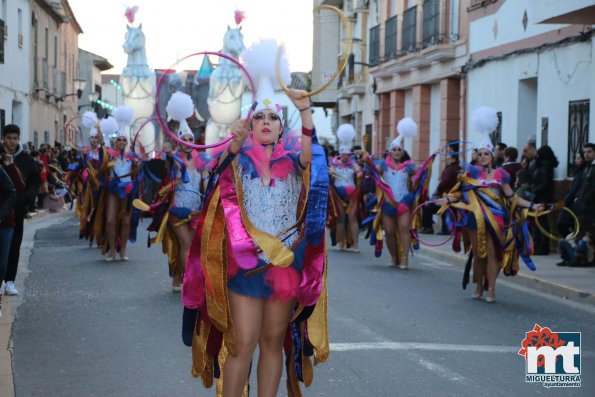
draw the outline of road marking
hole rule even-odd
[[[396,342],[372,342],[370,343],[330,343],[331,351],[344,351],[367,350],[426,350],[449,351],[477,352],[488,353],[517,353],[521,346],[516,346],[480,345],[443,344],[433,343],[418,343]]]

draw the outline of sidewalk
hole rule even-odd
[[[21,246],[18,273],[15,285],[20,294],[17,296],[2,296],[2,316],[0,319],[0,396],[5,397],[11,397],[15,395],[13,380],[12,365],[12,346],[11,333],[13,323],[17,314],[17,309],[23,299],[24,288],[25,280],[29,272],[28,267],[30,257],[34,247],[34,240],[37,230],[49,227],[64,220],[74,216],[72,211],[67,210],[57,213],[51,213],[43,210],[38,213],[32,214],[31,218],[25,220],[23,240]]]
[[[561,267],[555,265],[562,260],[557,252],[546,256],[533,256],[532,258],[537,268],[536,272],[532,271],[520,260],[518,274],[512,278],[501,275],[498,277],[532,288],[568,299],[588,304],[595,305],[595,267]],[[452,251],[452,240],[439,247],[431,247],[422,245],[419,252],[440,259],[447,258],[464,267],[468,255]],[[421,234],[420,238],[425,242],[436,244],[444,241],[449,236]]]

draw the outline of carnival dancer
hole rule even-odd
[[[363,172],[361,168],[354,159],[354,155],[351,151],[355,134],[355,130],[351,124],[341,124],[337,130],[340,156],[331,160],[331,164],[329,168],[333,183],[330,195],[329,210],[329,227],[335,230],[335,240],[332,245],[339,243],[341,250],[359,253],[359,229],[360,189]]]
[[[411,118],[407,117],[399,121],[397,128],[399,135],[390,143],[387,156],[383,159],[372,162],[372,158],[368,158],[368,163],[372,168],[372,174],[377,184],[377,202],[375,226],[376,232],[373,236],[375,240],[382,240],[382,234],[378,233],[380,225],[384,231],[384,235],[391,258],[390,264],[396,266],[400,269],[409,269],[408,259],[411,241],[410,228],[412,207],[417,198],[416,193],[412,179],[418,170],[417,165],[412,162],[404,147],[404,138],[414,138],[417,134],[417,124]]]
[[[168,142],[163,145],[166,152],[165,161],[166,175],[162,182],[153,202],[149,206],[135,199],[134,205],[140,209],[152,214],[154,219],[148,230],[157,232],[156,236],[149,241],[153,243],[161,243],[163,252],[168,255],[169,274],[172,279],[172,292],[179,292],[188,253],[195,229],[192,225],[192,220],[196,218],[202,208],[204,192],[209,174],[207,165],[211,159],[206,152],[200,152],[187,145],[180,144],[177,150],[174,154],[172,144]],[[171,125],[177,126],[173,129],[177,134],[178,138],[191,144],[195,142],[194,135],[186,120],[194,114],[194,107],[192,99],[188,94],[177,92],[172,95],[165,110],[172,119]]]
[[[84,113],[81,119],[81,124],[88,129],[89,141],[89,145],[85,147],[77,147],[73,141],[73,148],[77,151],[79,162],[70,165],[68,174],[66,179],[71,192],[77,199],[77,207],[76,213],[79,217],[80,221],[79,230],[79,237],[89,240],[89,244],[92,245],[95,238],[95,232],[93,226],[99,203],[100,194],[100,190],[104,182],[104,176],[108,168],[108,154],[103,144],[104,142],[102,133],[99,132],[100,127],[98,118],[95,112],[89,111]]]
[[[301,151],[296,137],[284,132],[284,112],[274,96],[273,85],[278,48],[274,40],[264,40],[254,45],[243,54],[245,66],[256,83],[256,101],[250,121],[243,120],[233,123],[231,142],[219,157],[207,190],[208,197],[189,253],[182,294],[185,307],[185,343],[193,345],[193,375],[202,377],[204,386],[210,386],[222,367],[223,396],[241,396],[248,378],[253,354],[258,343],[260,352],[257,368],[258,396],[276,396],[282,369],[282,352],[285,347],[288,395],[298,395],[300,380],[309,385],[312,379],[312,354],[316,363],[325,361],[328,355],[328,337],[326,324],[325,251],[324,229],[328,189],[328,173],[323,149],[317,144],[309,101],[302,91],[289,90],[288,97],[300,113],[302,126]],[[279,61],[282,77],[287,81],[289,74],[286,59]]]
[[[132,201],[138,193],[139,175],[140,168],[138,162],[133,153],[126,152],[129,140],[129,127],[134,121],[133,109],[122,105],[114,111],[114,117],[106,119],[105,124],[116,124],[117,128],[115,150],[109,150],[110,159],[109,164],[109,177],[106,185],[105,204],[105,223],[104,228],[106,237],[103,241],[102,253],[107,253],[105,261],[110,262],[116,260],[116,249],[119,254],[120,260],[127,261],[126,248],[131,232],[132,208]],[[104,126],[102,123],[102,132],[106,133]]]
[[[491,303],[495,302],[495,288],[496,280],[501,269],[508,275],[514,275],[518,270],[519,255],[531,268],[533,265],[529,257],[532,252],[532,240],[526,223],[527,211],[520,211],[520,207],[542,212],[544,205],[532,203],[517,196],[509,185],[510,175],[502,168],[495,169],[494,148],[489,134],[497,128],[498,118],[494,109],[485,106],[479,108],[472,114],[471,123],[481,137],[478,153],[478,166],[467,165],[465,173],[459,176],[459,181],[446,196],[437,200],[436,204],[443,206],[438,213],[444,213],[449,207],[455,211],[454,223],[465,240],[466,248],[470,242],[472,253],[473,279],[477,287],[471,298],[479,300],[487,288],[486,302]],[[460,236],[456,235],[455,240],[455,250],[459,250]]]

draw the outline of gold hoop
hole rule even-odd
[[[343,45],[342,54],[336,71],[330,79],[318,89],[305,93],[303,97],[310,97],[318,94],[327,88],[345,68],[350,54],[353,41],[352,29],[349,20],[342,10],[336,7],[328,5],[321,5],[314,8],[314,12],[319,11],[324,9],[336,12],[340,18],[346,34],[346,38]],[[276,75],[278,83],[287,94],[290,90],[282,80],[280,70],[280,63],[281,55],[285,48],[280,47],[276,59]]]
[[[573,219],[575,223],[575,230],[570,237],[573,241],[578,235],[580,231],[580,223],[576,215],[572,210],[567,207],[560,207],[554,206],[553,210],[549,210],[537,213],[534,214],[535,221],[536,225],[540,232],[550,239],[556,241],[565,238],[554,235],[550,233],[541,225],[539,221],[539,217],[546,215],[550,213],[555,209],[560,209],[567,212]]]

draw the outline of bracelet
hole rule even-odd
[[[302,127],[302,135],[309,137],[313,137],[312,136],[313,129],[309,129],[303,126]]]
[[[305,108],[301,109],[298,108],[299,111],[302,112],[306,110],[311,109],[312,106],[311,105]]]

